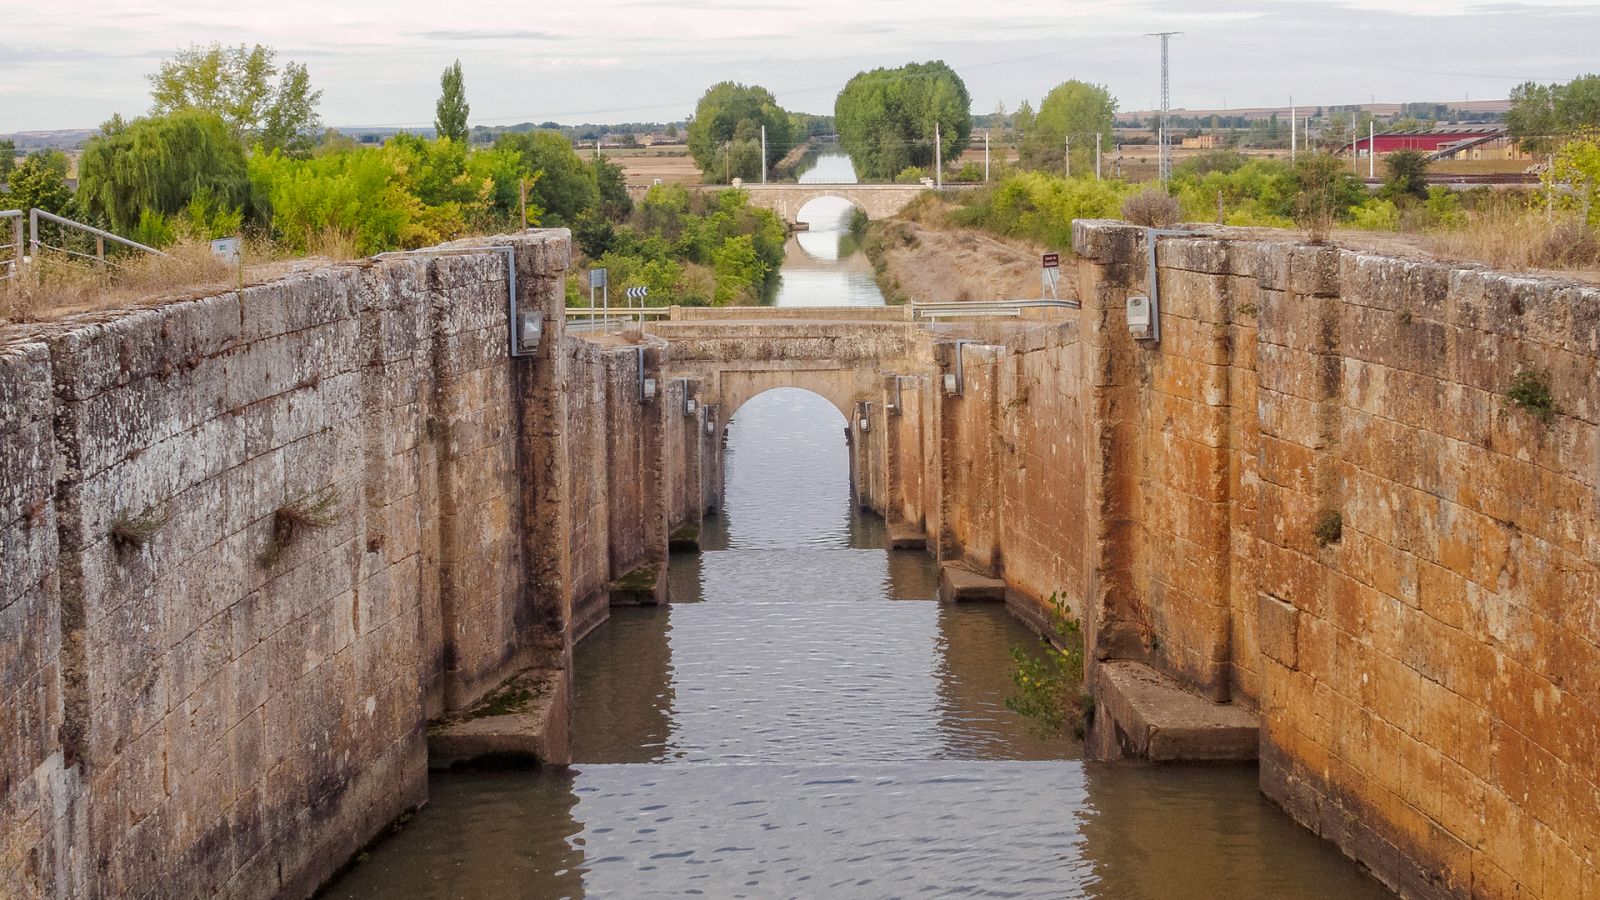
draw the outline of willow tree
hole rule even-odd
[[[932,168],[935,164],[936,133],[941,144],[940,165],[958,157],[966,148],[972,129],[969,93],[959,76],[941,60],[858,73],[845,86],[836,99],[835,122],[842,148],[848,153],[859,176],[867,181],[888,182],[907,167]]]
[[[760,179],[763,169],[761,129],[766,127],[766,153],[764,164],[769,168],[792,148],[796,134],[791,116],[779,106],[770,91],[760,86],[721,82],[710,87],[698,101],[695,114],[689,123],[686,141],[691,155],[708,181],[723,182],[735,177],[750,180]]]
[[[115,231],[127,233],[136,227],[145,211],[169,216],[189,207],[197,198],[212,212],[240,210],[247,204],[251,193],[243,148],[219,115],[200,109],[183,109],[167,115],[142,118],[126,123],[114,118],[86,143],[79,164],[78,204],[91,214],[103,216]]]

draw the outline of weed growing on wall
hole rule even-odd
[[[1553,420],[1556,409],[1546,376],[1541,372],[1526,368],[1515,375],[1507,392],[1507,397],[1542,423],[1548,424]]]
[[[1055,736],[1070,728],[1081,739],[1093,715],[1092,697],[1084,690],[1084,664],[1081,625],[1071,612],[1064,597],[1053,593],[1048,601],[1051,608],[1051,634],[1041,636],[1043,655],[1022,646],[1012,646],[1011,653],[1015,667],[1012,676],[1015,693],[1004,702],[1007,708],[1031,719],[1043,736]]]
[[[330,527],[338,521],[340,514],[340,496],[336,488],[329,487],[278,508],[274,514],[272,539],[257,561],[265,568],[273,567],[298,534],[307,529],[320,529]]]
[[[124,510],[114,521],[110,529],[109,536],[118,548],[135,550],[144,547],[168,521],[168,516],[164,511],[154,508],[149,508],[136,515]]]

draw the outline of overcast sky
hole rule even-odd
[[[193,43],[264,43],[309,66],[313,83],[324,90],[322,116],[331,125],[431,125],[440,70],[458,57],[464,67],[473,123],[602,122],[682,119],[708,84],[726,79],[765,85],[790,109],[827,114],[842,83],[860,69],[942,58],[964,76],[978,113],[1039,96],[1061,80],[1078,78],[1107,84],[1123,109],[1150,108],[1159,98],[1157,42],[1142,32],[1182,30],[1172,43],[1172,98],[1175,108],[1285,104],[1291,93],[1304,104],[1499,98],[1521,80],[1563,80],[1599,68],[1600,4],[1593,2],[1476,3],[1471,0],[1220,0],[968,0],[816,0],[806,4],[739,0],[578,0],[574,2],[273,0],[267,3],[94,1],[13,4],[0,27],[0,132],[95,126],[113,113],[142,114],[148,106],[146,75],[176,48]]]

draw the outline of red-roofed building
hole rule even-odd
[[[1527,157],[1510,138],[1503,124],[1475,124],[1438,126],[1425,130],[1379,133],[1370,140],[1364,137],[1345,147],[1345,152],[1365,157],[1374,150],[1380,156],[1402,150],[1415,150],[1430,154],[1436,159],[1456,158],[1461,159],[1521,159]]]

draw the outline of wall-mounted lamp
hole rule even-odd
[[[977,342],[972,340],[957,340],[954,345],[953,354],[953,372],[943,374],[943,385],[945,393],[950,396],[962,396],[964,392],[964,367],[962,349],[965,345]]]
[[[865,433],[870,430],[870,402],[863,402],[858,405],[858,428],[860,432]]]
[[[893,390],[890,398],[886,404],[886,413],[889,415],[901,415],[901,384],[903,376],[897,375],[893,377]]]
[[[515,344],[514,356],[526,356],[535,354],[541,341],[545,314],[541,311],[525,311],[519,310],[516,315]]]
[[[716,406],[707,406],[705,409],[705,432],[709,435],[715,433],[716,425]]]
[[[693,385],[689,379],[685,378],[679,380],[683,387],[683,394],[684,398],[683,407],[683,412],[685,416],[690,417],[694,416],[698,407],[698,402],[693,396]]]
[[[640,390],[639,395],[641,402],[646,402],[654,400],[657,394],[657,379],[645,376],[645,347],[636,347]]]

